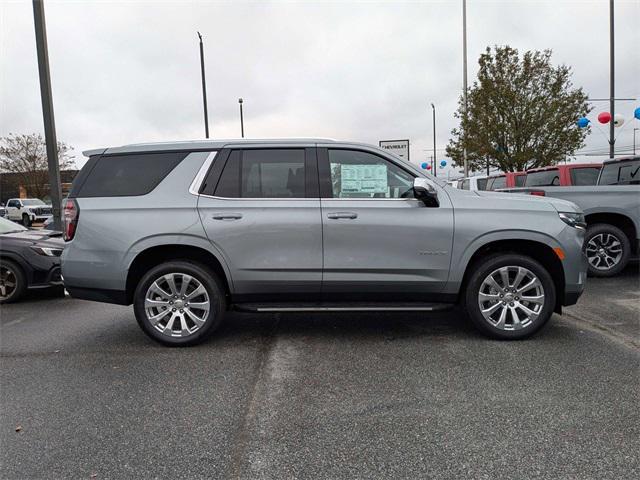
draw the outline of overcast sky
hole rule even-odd
[[[437,142],[439,160],[455,123],[453,116],[462,86],[462,27],[461,0],[408,2],[227,2],[45,1],[55,112],[58,138],[74,146],[77,163],[83,165],[82,149],[131,143],[204,138],[197,30],[204,36],[211,137],[234,138],[240,135],[237,97],[244,97],[246,137],[319,136],[376,143],[385,139],[410,138],[412,160],[418,162],[430,155],[433,143],[430,101],[437,106]],[[583,87],[593,99],[609,96],[608,0],[492,1],[468,0],[468,38],[469,84],[475,79],[478,55],[489,45],[509,45],[520,50],[553,48],[553,62],[573,66],[573,84]],[[0,1],[0,135],[43,131],[31,1]],[[640,0],[616,0],[616,97],[640,97]],[[619,133],[618,146],[631,148],[633,127],[640,127],[640,122],[631,120],[640,101],[618,103],[618,110],[628,121]],[[586,151],[607,150],[606,137],[595,128]],[[592,118],[609,105],[597,102]]]

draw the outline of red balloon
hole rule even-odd
[[[430,170],[431,169],[431,165],[429,163],[426,168],[428,169],[426,170]]]
[[[611,114],[608,112],[603,112],[598,115],[598,120],[601,124],[605,124],[610,122],[612,117],[611,118]]]

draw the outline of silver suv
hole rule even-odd
[[[461,304],[479,330],[495,338],[518,339],[536,333],[561,306],[574,304],[583,291],[587,265],[581,250],[585,233],[584,216],[573,203],[557,199],[454,189],[386,151],[367,145],[319,139],[184,142],[136,145],[87,151],[88,161],[77,177],[64,209],[66,246],[61,262],[65,286],[73,297],[133,306],[138,323],[149,336],[166,345],[189,345],[203,340],[219,326],[227,309],[256,312],[329,311],[435,311]]]

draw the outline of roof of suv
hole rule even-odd
[[[230,139],[200,140],[148,143],[133,144],[116,147],[100,148],[83,151],[83,154],[88,157],[94,155],[108,153],[122,153],[145,152],[159,151],[210,150],[218,149],[230,144],[298,144],[321,143],[332,143],[337,141],[333,139],[323,138],[273,138],[269,139]]]
[[[618,162],[632,161],[640,159],[640,156],[628,156],[626,157],[620,157],[612,159],[605,160],[602,164],[620,163]]]

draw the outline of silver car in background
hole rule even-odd
[[[583,213],[572,203],[556,199],[454,189],[395,156],[373,146],[320,139],[287,140],[229,140],[144,144],[88,151],[89,160],[76,178],[64,208],[66,245],[61,262],[66,289],[76,298],[133,305],[138,323],[149,336],[166,345],[190,345],[201,341],[217,329],[227,309],[261,312],[318,311],[436,311],[460,304],[481,332],[498,339],[521,339],[536,333],[561,306],[575,304],[584,289],[587,264],[581,250],[585,234]]]

